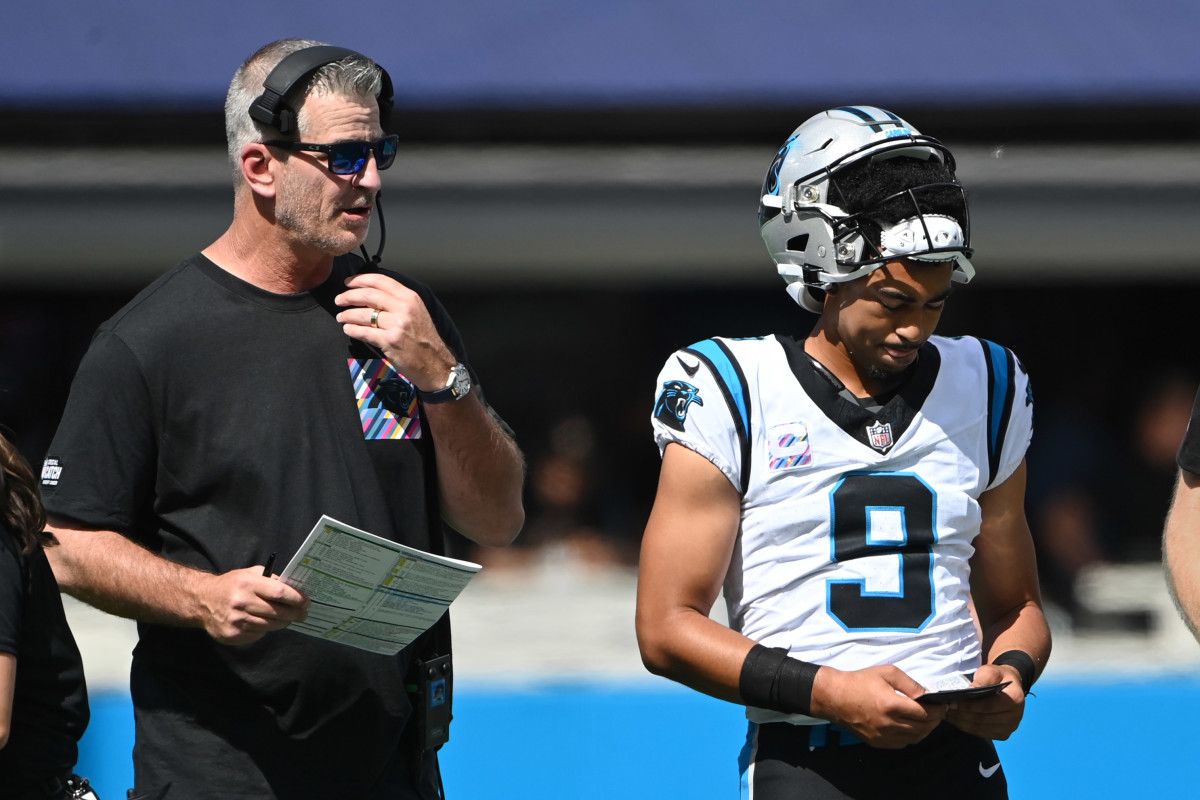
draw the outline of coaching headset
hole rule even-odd
[[[296,111],[287,102],[288,95],[321,67],[352,56],[370,60],[356,51],[334,46],[320,45],[302,49],[292,53],[280,61],[263,82],[264,91],[250,104],[249,115],[255,121],[274,128],[284,135],[294,135],[298,128]],[[381,126],[386,132],[394,102],[393,84],[386,70],[378,65],[381,73],[381,88],[377,99]],[[380,192],[376,194],[375,203],[380,229],[380,240],[376,254],[369,259],[364,245],[359,247],[369,269],[378,266],[386,239]]]

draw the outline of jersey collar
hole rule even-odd
[[[926,342],[920,349],[918,358],[904,384],[887,400],[880,405],[870,400],[855,400],[832,373],[810,357],[804,350],[803,340],[780,338],[790,368],[803,389],[828,418],[854,439],[878,453],[886,454],[908,429],[934,386],[940,367],[940,354],[933,342]]]

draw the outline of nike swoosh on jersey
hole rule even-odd
[[[694,365],[688,365],[681,357],[677,356],[677,359],[689,377],[694,377],[699,369],[699,361]]]
[[[985,768],[981,761],[979,764],[979,772],[985,779],[989,778],[1001,767],[999,762],[989,768]]]

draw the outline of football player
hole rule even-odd
[[[647,668],[718,698],[746,705],[750,731],[741,759],[743,798],[1007,797],[1007,783],[992,741],[1009,737],[1022,720],[1025,698],[1049,656],[1050,636],[1041,606],[1032,542],[1024,513],[1025,455],[1032,431],[1032,396],[1024,369],[1011,351],[982,339],[933,335],[952,288],[974,277],[966,197],[949,150],[887,110],[863,106],[832,109],[805,121],[782,146],[767,173],[760,204],[761,234],[791,297],[820,316],[807,338],[708,339],[672,353],[659,376],[652,425],[663,457],[658,492],[642,544],[636,631]],[[723,588],[730,627],[709,619],[710,609]]]

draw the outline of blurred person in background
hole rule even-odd
[[[622,475],[608,468],[591,418],[581,413],[568,416],[554,423],[548,431],[548,442],[531,454],[526,499],[527,521],[518,542],[507,548],[474,548],[472,558],[490,567],[530,569],[546,565],[557,567],[567,564],[586,570],[600,570],[629,567],[636,563],[636,548],[632,542],[631,500],[623,494]]]
[[[713,696],[747,706],[750,728],[741,759],[743,797],[765,800],[788,798],[1004,798],[1008,787],[992,739],[1007,739],[1022,721],[1025,698],[1051,652],[1049,631],[1041,608],[1033,546],[1024,513],[1025,454],[1032,432],[1032,394],[1023,368],[1012,353],[983,339],[932,336],[953,285],[972,278],[966,198],[947,148],[888,111],[864,106],[824,111],[795,129],[768,170],[759,208],[762,235],[793,299],[820,317],[807,338],[710,339],[676,351],[660,372],[652,424],[663,457],[658,492],[644,536],[638,585],[637,634],[647,668]],[[723,588],[732,630],[708,617]]]
[[[72,773],[78,756],[78,743],[90,719],[82,660],[64,613],[60,592],[42,547],[54,547],[55,539],[44,530],[45,516],[33,471],[8,439],[0,434],[0,796],[8,800],[59,800],[95,797],[85,781]]]
[[[1155,563],[1161,560],[1161,532],[1163,525],[1163,509],[1169,505],[1177,476],[1177,455],[1189,424],[1198,383],[1191,375],[1172,369],[1141,382],[1143,388],[1136,402],[1134,415],[1115,463],[1106,473],[1107,481],[1100,494],[1106,523],[1105,544],[1111,560],[1124,563]]]
[[[1130,381],[1137,393],[1124,403],[1133,408],[1132,418],[1115,435],[1085,410],[1068,406],[1053,414],[1040,414],[1038,446],[1031,450],[1030,464],[1040,478],[1030,498],[1031,519],[1046,596],[1064,611],[1076,630],[1150,631],[1155,621],[1147,608],[1092,608],[1078,586],[1083,575],[1104,566],[1160,563],[1163,510],[1169,505],[1177,474],[1176,457],[1190,417],[1198,383],[1189,373],[1174,368],[1148,370],[1144,378]]]
[[[397,137],[384,132],[393,92],[387,72],[361,54],[304,40],[280,40],[257,51],[236,71],[226,101],[226,125],[235,192],[232,225],[214,243],[161,276],[100,328],[81,364],[43,469],[43,491],[58,545],[50,559],[63,590],[105,610],[140,622],[130,679],[136,729],[134,769],[137,792],[200,800],[442,798],[437,752],[445,729],[418,722],[409,688],[424,680],[418,661],[449,656],[449,616],[393,657],[282,630],[308,613],[308,599],[264,567],[276,552],[286,561],[322,515],[426,551],[442,552],[445,523],[479,544],[509,544],[522,525],[523,460],[508,430],[483,399],[455,325],[429,288],[356,255],[379,208],[380,174],[396,157]]]

